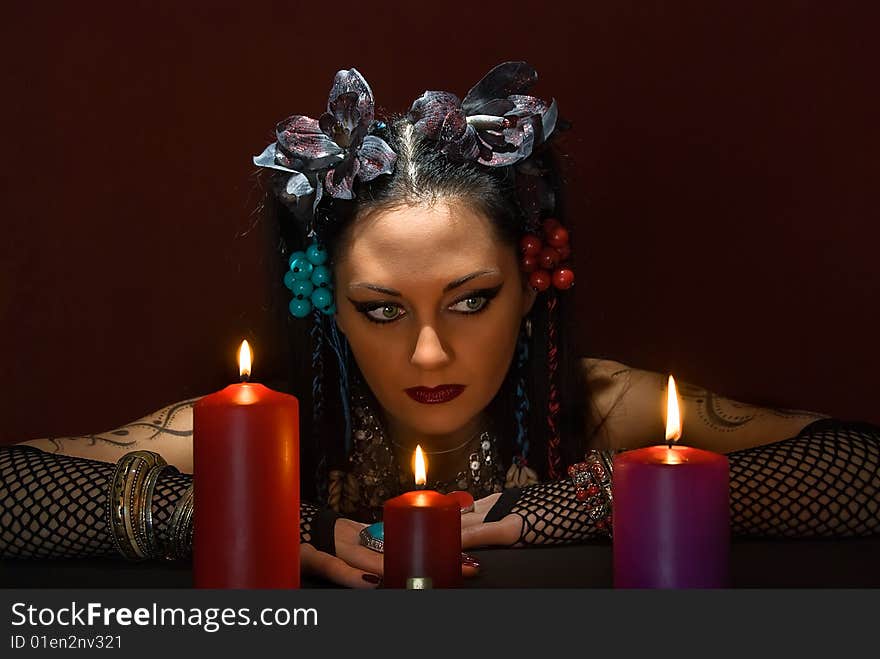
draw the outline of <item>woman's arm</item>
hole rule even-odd
[[[59,450],[49,453],[30,445],[0,446],[0,554],[0,559],[66,558],[70,559],[103,556],[121,557],[109,529],[110,484],[117,466],[111,462],[61,454]],[[346,587],[375,588],[382,570],[381,555],[359,545],[358,534],[363,524],[339,518],[303,501],[300,513],[301,569]],[[156,543],[170,557],[189,558],[192,521],[198,514],[198,503],[194,503],[194,515],[184,517],[180,528],[174,529],[174,514],[192,483],[192,475],[167,468],[159,473],[151,498],[152,527]]]
[[[611,360],[583,359],[589,395],[590,427],[595,430],[590,444],[597,448],[634,448],[662,442],[665,436],[665,409],[667,394],[667,375],[633,368]],[[683,444],[723,453],[766,444],[797,435],[807,425],[827,415],[797,410],[779,410],[754,406],[720,396],[698,386],[677,381],[683,425]]]
[[[19,443],[35,447],[48,452],[114,463],[126,453],[136,450],[148,450],[158,453],[169,463],[182,472],[192,473],[192,440],[193,418],[192,409],[198,397],[172,404],[117,429],[91,435],[36,439]]]
[[[739,536],[782,538],[854,537],[874,535],[880,532],[880,427],[870,424],[823,418],[811,423],[794,437],[730,452],[730,520],[732,534]],[[463,517],[463,547],[498,544],[502,545],[567,544],[604,536],[607,532],[607,518],[591,514],[607,510],[601,505],[597,509],[593,500],[579,501],[574,483],[569,479],[511,489],[478,502],[475,512]]]

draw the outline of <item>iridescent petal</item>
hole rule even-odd
[[[272,142],[260,155],[253,157],[253,163],[257,166],[270,169],[292,173],[299,173],[294,168],[286,166],[289,160],[283,153],[277,150],[277,143]]]
[[[338,160],[343,150],[322,132],[318,121],[307,117],[297,115],[288,118],[278,124],[276,128],[276,134],[279,145],[295,157],[304,160],[310,169],[318,169]]]
[[[525,94],[537,80],[537,73],[534,68],[525,62],[506,62],[496,66],[483,77],[468,93],[462,103],[462,107],[467,114],[477,114],[477,109],[495,99],[502,99],[515,94]]]
[[[438,138],[440,141],[449,142],[461,139],[464,135],[468,127],[467,119],[464,113],[461,109],[456,109],[446,115],[441,126]]]
[[[414,124],[417,131],[430,139],[437,139],[444,120],[447,115],[460,107],[460,100],[454,94],[440,91],[425,91],[423,95],[414,101],[408,114],[408,120]]]
[[[302,220],[307,220],[311,214],[312,204],[312,195],[308,194],[298,195],[288,193],[288,189],[291,188],[295,191],[303,192],[295,183],[290,187],[292,177],[277,176],[273,178],[272,186],[278,199],[294,212],[293,213]]]
[[[341,124],[332,112],[326,112],[318,119],[319,127],[323,133],[332,139],[336,133],[342,130]]]
[[[314,188],[304,174],[297,172],[290,176],[287,182],[285,191],[288,196],[293,197],[302,197],[310,194],[314,192]]]
[[[506,114],[514,116],[520,117],[544,113],[547,109],[547,104],[542,100],[534,96],[522,95],[512,95],[508,98],[512,101],[514,108]]]
[[[359,162],[355,157],[344,161],[336,168],[328,170],[325,179],[325,189],[332,197],[340,199],[353,199],[352,187],[354,179],[359,170]]]
[[[509,98],[514,102],[515,107],[514,110],[508,113],[507,117],[525,117],[537,115],[541,115],[541,134],[535,137],[540,141],[546,140],[551,135],[555,128],[558,115],[558,107],[554,99],[549,106],[544,101],[532,96],[517,95],[513,95]]]
[[[542,116],[542,128],[543,134],[542,139],[544,140],[548,139],[555,129],[558,118],[558,107],[555,98],[546,112]]]
[[[535,130],[531,121],[525,121],[519,125],[517,133],[511,136],[518,145],[515,151],[507,152],[493,152],[491,158],[487,159],[481,158],[480,162],[489,166],[496,167],[509,165],[528,157],[531,153],[533,149],[535,138]]]
[[[315,194],[314,194],[311,206],[311,212],[306,219],[307,219],[307,236],[311,238],[315,237],[316,233],[315,225],[317,208],[323,196],[323,188],[320,177],[316,177],[315,186]]]
[[[291,169],[293,171],[302,171],[307,169],[306,162],[287,153],[280,147],[276,144],[275,163],[282,167]]]
[[[514,103],[510,100],[506,98],[491,99],[477,107],[469,108],[468,116],[479,114],[498,116],[503,116],[510,112],[514,107]]]
[[[476,132],[473,127],[467,126],[464,134],[461,139],[450,142],[444,145],[442,149],[443,153],[449,158],[454,161],[471,161],[477,159],[481,153],[481,145]]]
[[[496,131],[482,130],[478,132],[479,138],[494,150],[503,150],[509,145],[504,134]]]
[[[348,70],[341,70],[337,72],[328,100],[328,111],[334,112],[329,105],[345,93],[355,93],[356,107],[360,115],[360,121],[369,124],[374,120],[374,102],[372,90],[359,71],[353,68]]]
[[[344,130],[346,134],[346,143],[349,134],[353,131],[355,127],[362,123],[362,119],[358,102],[359,98],[357,93],[353,92],[347,92],[338,96],[335,100],[328,102],[329,112],[333,115]],[[347,143],[344,144],[338,140],[331,134],[340,146],[347,147]]]
[[[371,125],[369,124],[362,123],[354,128],[349,137],[349,148],[357,150],[362,144],[370,129]]]
[[[336,165],[333,169],[335,173],[333,178],[338,181],[342,180],[344,178],[352,176],[352,172],[357,170],[359,166],[356,156],[353,152],[349,152],[343,160]]]
[[[397,155],[385,141],[378,137],[370,135],[364,139],[363,144],[358,152],[359,169],[358,177],[362,182],[370,181],[380,175],[393,172],[397,159]]]

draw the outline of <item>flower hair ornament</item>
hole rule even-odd
[[[463,101],[453,94],[442,91],[427,91],[413,103],[407,117],[419,134],[437,143],[441,151],[454,161],[474,161],[489,167],[511,166],[526,160],[537,146],[547,140],[556,127],[558,112],[555,100],[550,103],[526,94],[537,80],[537,71],[525,62],[506,62],[495,67],[469,91]],[[546,291],[552,284],[558,291],[570,288],[574,282],[574,274],[570,267],[561,266],[570,256],[568,232],[556,218],[547,218],[543,223],[544,241],[534,231],[525,235],[520,241],[521,269],[528,273],[530,286],[538,292]]]
[[[256,165],[279,173],[274,180],[276,195],[305,225],[311,243],[305,251],[291,254],[283,281],[292,294],[289,311],[296,318],[305,318],[314,309],[331,316],[335,311],[329,267],[325,266],[327,256],[318,239],[315,225],[317,208],[325,195],[339,199],[353,199],[355,182],[367,182],[394,171],[398,154],[375,131],[385,129],[385,123],[376,119],[373,92],[363,76],[355,68],[337,71],[328,99],[326,111],[318,119],[296,114],[276,124],[276,140],[252,160]],[[556,128],[558,112],[555,100],[550,103],[526,94],[537,80],[536,70],[525,62],[505,62],[493,68],[461,99],[446,91],[427,91],[414,101],[406,117],[419,135],[431,141],[452,161],[473,161],[488,167],[514,166],[527,160],[537,146],[546,141]],[[568,232],[555,218],[543,221],[543,241],[535,227],[520,242],[521,268],[528,273],[531,287],[540,292],[553,286],[561,291],[574,285],[573,271],[561,264],[569,257]]]
[[[276,141],[252,159],[255,165],[282,173],[276,180],[276,195],[300,218],[306,220],[308,237],[313,240],[305,252],[296,252],[290,256],[284,282],[294,295],[288,308],[294,317],[305,318],[314,308],[329,316],[335,313],[330,272],[325,265],[327,254],[316,238],[315,212],[325,192],[334,198],[350,200],[353,196],[352,188],[356,179],[365,182],[393,171],[397,156],[387,143],[371,132],[384,124],[375,121],[373,93],[367,82],[356,69],[337,71],[328,99],[326,112],[317,120],[304,115],[294,115],[278,123],[275,130]]]
[[[525,94],[538,79],[534,68],[524,62],[506,62],[495,67],[468,92],[462,102],[453,94],[442,91],[427,91],[413,103],[407,117],[419,134],[437,142],[442,152],[453,161],[476,161],[486,166],[495,167],[512,165],[530,156],[535,146],[545,141],[555,129],[557,118],[557,108],[555,100],[549,105],[540,99]]]

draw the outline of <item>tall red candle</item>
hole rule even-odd
[[[462,586],[461,559],[461,499],[431,490],[417,490],[408,492],[385,502],[383,509],[384,535],[384,583],[387,588],[454,588]],[[419,473],[419,460],[422,456],[419,449],[416,460],[417,483],[425,483],[424,473]]]
[[[194,478],[193,578],[196,588],[298,588],[300,584],[299,533],[300,482],[299,477],[299,412],[297,399],[256,383],[242,382],[200,399],[194,406],[193,462]]]
[[[726,456],[687,446],[658,445],[622,453],[614,456],[613,487],[613,548],[614,586],[620,588],[721,588],[729,586],[729,465]],[[667,437],[681,435],[674,381],[670,378],[670,418],[679,425],[673,432],[667,420]]]

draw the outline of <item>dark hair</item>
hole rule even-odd
[[[396,118],[374,133],[386,141],[399,156],[393,173],[355,186],[352,201],[325,197],[316,210],[315,232],[328,254],[331,269],[344,249],[354,220],[377,210],[387,210],[407,205],[455,199],[476,207],[491,220],[498,240],[516,250],[521,237],[528,232],[539,232],[541,219],[552,215],[562,221],[561,184],[557,155],[549,144],[540,145],[528,159],[517,166],[487,167],[474,162],[453,162],[431,141],[418,135],[405,118]],[[586,427],[583,415],[585,391],[579,359],[571,348],[571,294],[559,293],[552,287],[539,295],[529,315],[534,332],[527,341],[529,357],[521,373],[515,358],[488,411],[499,434],[502,461],[508,465],[515,455],[517,384],[522,381],[529,404],[526,426],[529,445],[528,462],[541,476],[559,475],[559,467],[548,464],[548,445],[555,436],[562,465],[578,460],[583,451]],[[287,311],[289,292],[281,283],[282,270],[290,253],[305,249],[308,242],[305,226],[270,193],[264,207],[274,217],[281,232],[277,294],[284,303],[277,305],[289,330],[290,365],[288,390],[300,399],[303,496],[324,499],[328,469],[345,468],[345,426],[339,382],[341,375],[334,352],[326,340],[334,320],[315,311],[317,323],[292,318]],[[350,375],[361,377],[353,357],[347,366]],[[310,473],[315,473],[315,489],[311,489]]]

